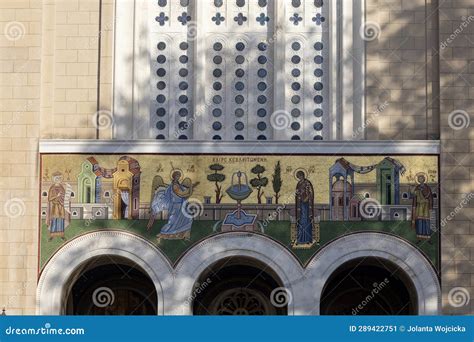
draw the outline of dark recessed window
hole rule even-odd
[[[245,99],[242,95],[237,95],[235,98],[235,102],[238,104],[240,104],[244,103]]]
[[[301,58],[298,56],[296,55],[292,57],[291,60],[293,64],[299,64],[301,62]]]
[[[300,129],[301,127],[301,125],[297,122],[293,122],[291,125],[292,130],[295,130],[296,131]]]
[[[241,42],[238,42],[236,45],[236,50],[241,51],[243,51],[245,48],[245,44]]]
[[[263,108],[261,108],[257,110],[257,114],[258,116],[263,118],[264,117],[267,115],[267,111]]]
[[[238,68],[235,72],[236,76],[240,78],[244,76],[245,75],[245,71],[244,70],[239,68],[239,70]]]
[[[317,64],[322,64],[323,62],[323,57],[321,56],[317,56],[314,58],[314,62]]]
[[[319,108],[317,109],[315,109],[314,112],[314,116],[318,117],[322,117],[323,115],[323,110]]]
[[[257,73],[260,78],[263,78],[267,76],[267,71],[264,69],[259,69]]]
[[[162,117],[166,115],[166,109],[161,107],[157,109],[156,114],[157,116]]]
[[[245,57],[241,55],[240,55],[236,57],[235,60],[237,64],[243,64],[245,61]]]
[[[164,121],[158,121],[156,125],[156,128],[160,130],[162,130],[166,128],[166,125]]]
[[[292,109],[291,114],[292,116],[296,118],[300,116],[301,115],[301,111],[299,109],[295,108],[296,109]]]
[[[242,131],[245,127],[244,123],[239,121],[235,123],[235,129],[238,131]]]
[[[261,131],[262,131],[266,130],[267,126],[268,125],[264,122],[259,122],[257,125],[257,129]]]
[[[317,51],[319,51],[323,50],[323,44],[320,42],[316,42],[314,45],[314,49]]]
[[[166,61],[166,57],[163,55],[159,55],[157,58],[157,62],[160,64],[164,64]]]
[[[323,97],[319,95],[318,95],[314,97],[314,102],[317,104],[321,104],[323,101]]]
[[[160,77],[164,77],[166,74],[166,70],[162,68],[159,68],[157,71],[157,75]]]
[[[302,88],[301,87],[300,83],[296,82],[294,82],[295,83],[292,83],[291,87],[294,91],[298,91]]]
[[[263,95],[259,95],[261,96],[258,96],[257,101],[259,104],[265,104],[267,101],[267,97]]]
[[[234,113],[236,117],[243,117],[245,113],[243,109],[241,108],[237,108]]]
[[[237,82],[235,85],[235,89],[239,91],[242,91],[245,87],[244,83],[242,82]]]
[[[315,130],[319,131],[323,129],[323,124],[320,122],[316,122],[313,126]]]

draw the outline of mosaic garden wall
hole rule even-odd
[[[235,231],[246,231],[269,236],[287,247],[305,264],[319,249],[340,236],[362,231],[377,231],[398,236],[418,247],[438,269],[439,261],[438,156],[391,156],[261,155],[250,156],[228,155],[58,155],[46,154],[42,156],[41,211],[41,269],[60,247],[76,237],[90,232],[104,230],[124,230],[142,237],[154,243],[173,263],[195,243],[211,235]]]

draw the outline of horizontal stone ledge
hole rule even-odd
[[[275,154],[306,155],[310,154],[329,155],[344,155],[351,154],[362,155],[366,154],[379,155],[405,154],[409,155],[440,154],[440,142],[436,140],[370,141],[319,141],[315,142],[309,141],[246,141],[242,142],[226,141],[215,142],[211,141],[166,141],[144,140],[40,140],[39,149],[40,153],[51,154],[83,153],[90,154],[104,153],[115,154],[247,154],[264,155]]]

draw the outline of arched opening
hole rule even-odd
[[[395,264],[385,259],[373,257],[352,259],[338,267],[331,275],[322,290],[320,315],[414,315],[418,313],[416,288],[407,274]]]
[[[191,297],[193,304],[193,315],[286,315],[288,301],[278,296],[278,288],[282,288],[282,282],[275,272],[262,262],[246,257],[229,257],[221,260],[208,267],[201,275],[195,284]],[[289,294],[285,292],[284,296]]]
[[[78,269],[69,283],[69,290],[66,296],[66,305],[65,312],[69,315],[157,315],[157,294],[153,282],[141,268],[133,262],[123,257],[111,256],[101,256],[89,260]]]

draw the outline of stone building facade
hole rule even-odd
[[[228,5],[222,27],[210,26],[218,21],[215,1],[189,9],[199,19],[183,31],[186,14],[177,25],[167,26],[167,37],[188,37],[193,29],[193,70],[187,71],[192,90],[188,99],[195,112],[208,113],[200,127],[189,115],[188,126],[181,127],[173,115],[169,115],[161,134],[159,121],[152,114],[158,110],[149,103],[161,94],[150,92],[150,56],[159,63],[148,42],[160,39],[159,23],[164,17],[174,21],[182,14],[181,7],[194,5],[171,0],[170,14],[154,8],[156,1],[124,0],[0,0],[0,141],[2,172],[0,179],[0,306],[6,308],[6,314],[54,314],[69,313],[64,292],[72,288],[81,293],[80,284],[71,282],[77,272],[92,272],[89,260],[100,256],[100,250],[109,250],[111,259],[126,259],[138,265],[156,286],[157,314],[193,314],[202,309],[190,307],[188,294],[196,295],[196,284],[205,284],[206,269],[230,256],[246,265],[248,259],[257,260],[253,267],[260,266],[283,287],[292,289],[293,300],[285,309],[287,314],[319,314],[325,285],[338,265],[368,256],[391,260],[411,278],[415,314],[472,314],[474,310],[474,214],[473,206],[474,178],[474,86],[474,2],[467,0],[350,0],[304,1],[294,9],[285,10],[293,1],[272,1],[258,22],[260,1],[248,1],[250,8],[238,19],[241,6]],[[229,23],[239,26],[239,20],[249,21],[244,37],[278,38],[265,55],[272,71],[267,83],[273,86],[263,107],[269,113],[281,110],[294,114],[296,88],[303,86],[303,102],[309,95],[324,113],[321,117],[306,109],[291,116],[300,126],[272,130],[270,116],[262,120],[266,128],[249,118],[242,133],[236,118],[224,122],[223,150],[237,153],[230,140],[251,140],[266,148],[259,131],[264,131],[266,140],[276,140],[289,155],[297,144],[294,131],[302,131],[298,139],[309,149],[321,151],[327,146],[341,154],[354,154],[354,147],[367,154],[384,153],[425,153],[439,154],[440,252],[439,278],[426,259],[405,259],[414,249],[389,235],[379,238],[370,232],[344,236],[318,254],[304,267],[276,242],[261,235],[252,236],[250,243],[245,232],[217,235],[201,240],[173,266],[146,241],[134,235],[115,231],[99,231],[76,238],[57,253],[50,264],[40,274],[41,172],[41,153],[150,153],[174,148],[167,140],[177,141],[183,134],[201,152],[219,150],[212,114],[217,105],[208,105],[206,99],[212,99],[203,85],[210,86],[212,69],[205,65],[211,58],[209,39],[221,34],[223,43],[233,35],[222,28]],[[313,60],[315,48],[313,38],[332,48],[322,54],[323,85],[312,86],[316,79],[298,86],[287,82],[285,71],[291,72],[286,56],[298,50],[313,52],[301,58]],[[244,86],[251,88],[252,105],[260,104],[258,82],[250,78]],[[178,113],[182,102],[170,91],[169,113]],[[293,24],[312,6],[318,8],[298,26]],[[295,45],[293,35],[307,39],[308,47]],[[278,39],[280,30],[289,37],[287,46]],[[306,29],[308,24],[326,24],[324,29]],[[146,34],[150,19],[159,28]],[[345,259],[336,254],[341,249],[353,254]],[[225,116],[235,109],[229,104],[222,108]],[[186,149],[186,142],[179,141],[174,145]],[[165,56],[178,64],[179,56]],[[263,30],[272,21],[282,23]],[[258,67],[250,64],[247,69],[258,72]],[[64,264],[76,268],[64,272]]]

